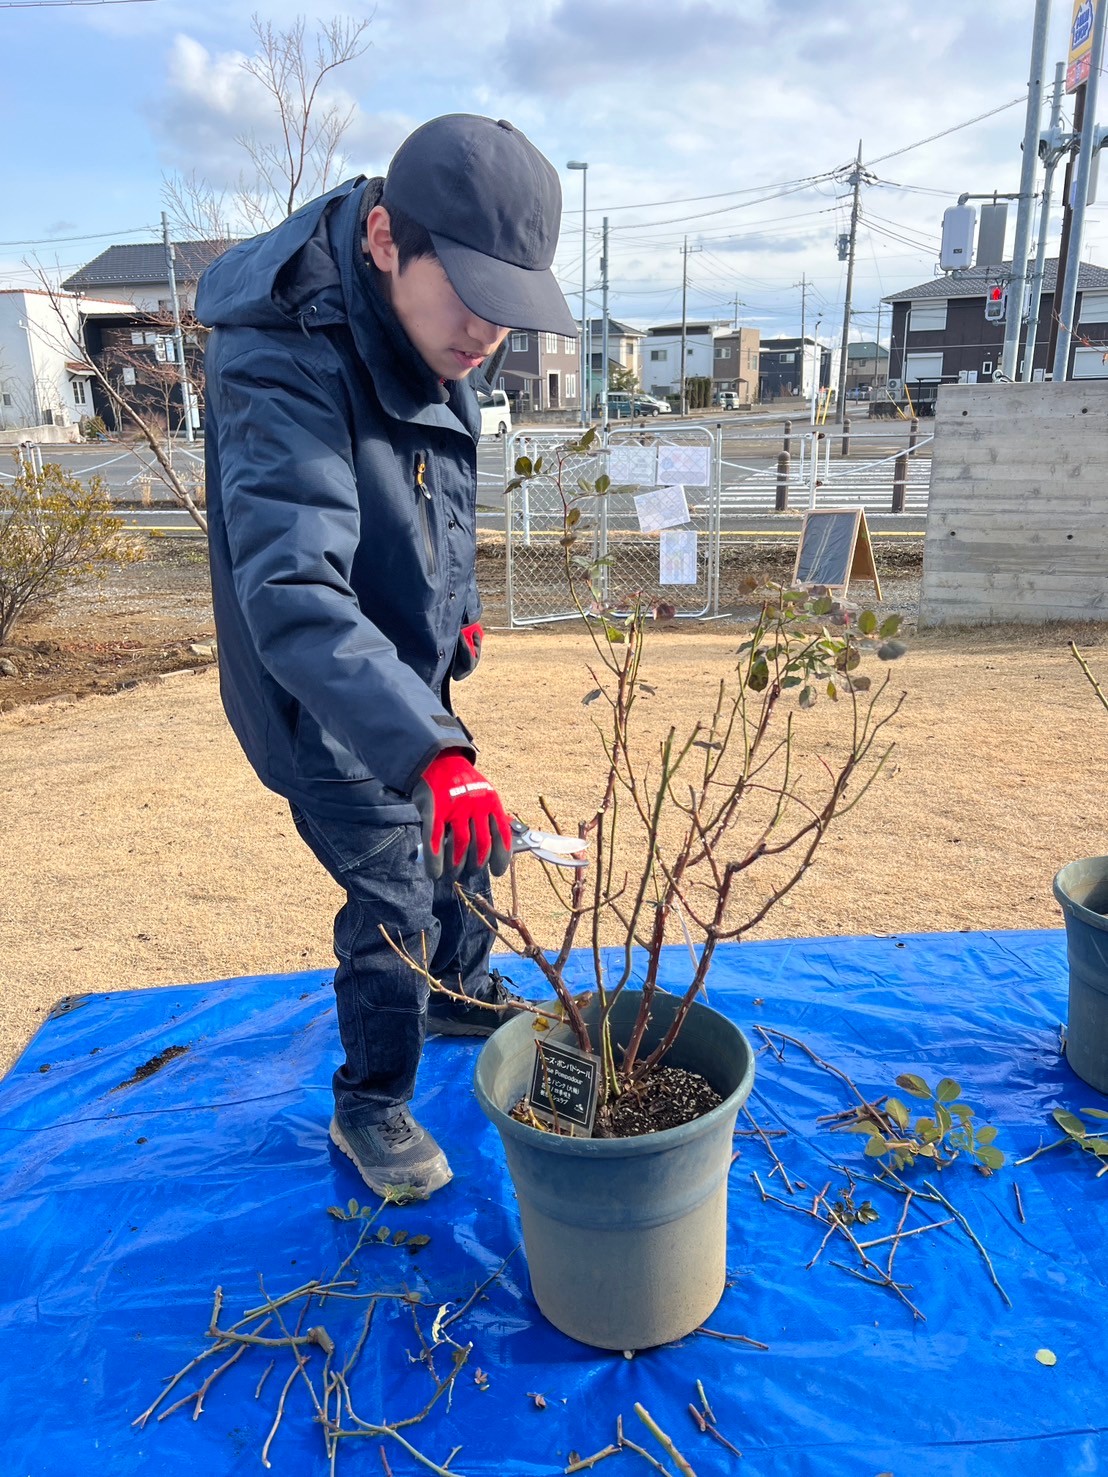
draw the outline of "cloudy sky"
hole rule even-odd
[[[961,193],[1017,189],[1034,0],[739,0],[382,0],[330,9],[324,0],[317,13],[369,21],[366,52],[339,73],[334,91],[355,112],[345,140],[346,174],[383,172],[392,151],[414,125],[441,112],[470,111],[510,118],[540,146],[561,171],[566,207],[556,270],[576,312],[581,292],[581,174],[564,170],[568,159],[588,160],[588,287],[598,287],[601,218],[610,216],[611,313],[640,327],[681,316],[682,242],[687,234],[689,317],[736,318],[769,334],[799,332],[804,279],[808,329],[831,341],[840,335],[845,277],[835,238],[849,226],[849,188],[841,181],[859,144],[873,182],[865,186],[856,273],[854,337],[872,337],[880,297],[935,276],[941,211]],[[0,286],[31,285],[30,259],[67,274],[112,243],[155,239],[169,177],[190,173],[220,189],[234,186],[246,160],[235,136],[271,127],[263,93],[242,65],[254,48],[249,0],[149,0],[124,4],[31,5],[0,6],[0,53],[5,57],[3,199]],[[1103,205],[1092,208],[1084,258],[1108,265],[1108,184]],[[1065,56],[1073,0],[1055,0],[1048,71]],[[277,27],[290,24],[304,4],[273,0],[260,13]]]

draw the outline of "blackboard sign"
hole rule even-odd
[[[862,507],[808,511],[803,524],[793,576],[794,584],[824,585],[843,594],[852,579],[869,579],[874,584],[877,600],[882,599],[868,527]]]
[[[536,1055],[529,1097],[531,1109],[560,1130],[570,1126],[584,1137],[591,1136],[597,1105],[600,1060],[575,1048],[536,1040]]]

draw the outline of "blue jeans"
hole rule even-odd
[[[453,878],[430,879],[418,854],[421,835],[419,824],[375,825],[311,815],[290,804],[293,822],[306,845],[347,895],[334,923],[334,948],[338,964],[334,981],[339,1032],[346,1060],[332,1077],[336,1111],[344,1123],[379,1122],[412,1097],[426,1030],[429,987],[425,980],[393,952],[382,936],[381,927],[427,968],[448,987],[471,994],[488,981],[488,959],[495,934],[456,896]],[[491,897],[488,868],[465,868],[457,880],[468,893]]]

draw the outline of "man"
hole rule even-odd
[[[208,346],[206,448],[210,551],[223,703],[234,731],[262,782],[288,799],[298,833],[347,895],[335,921],[337,1016],[345,1060],[335,1075],[331,1137],[376,1192],[403,1182],[428,1195],[452,1177],[445,1155],[408,1111],[426,1030],[486,1036],[512,1008],[513,998],[488,966],[491,933],[458,899],[453,884],[488,897],[490,864],[503,871],[512,837],[494,787],[475,769],[476,746],[450,705],[449,681],[469,675],[480,656],[482,634],[475,574],[476,448],[480,417],[469,375],[500,347],[510,327],[576,335],[576,326],[551,271],[560,218],[560,186],[550,163],[509,122],[452,114],[423,125],[401,146],[384,180],[355,179],[304,207],[271,232],[230,249],[203,274],[196,314],[213,329]],[[382,928],[449,986],[474,1004],[429,996],[427,982],[388,947]]]

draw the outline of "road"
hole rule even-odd
[[[768,534],[798,528],[798,516],[809,504],[811,466],[807,423],[793,419],[788,515],[774,515],[778,454],[782,447],[784,412],[758,417],[725,413],[708,420],[657,417],[646,424],[649,430],[667,432],[679,439],[695,440],[688,428],[694,425],[723,426],[721,520],[723,532]],[[857,419],[853,425],[849,460],[840,458],[841,428],[828,426],[820,450],[816,506],[862,505],[875,532],[918,534],[924,527],[930,470],[928,438],[920,435],[922,453],[909,460],[904,514],[890,513],[894,457],[908,445],[908,427],[902,423]],[[111,442],[87,448],[44,447],[43,454],[77,476],[101,475],[132,527],[182,531],[196,528],[190,517],[176,506],[165,486],[141,464],[150,460],[144,451],[141,458],[120,444]],[[485,534],[504,530],[505,447],[499,439],[481,443],[478,454],[478,526]],[[198,443],[173,447],[174,464],[186,473],[201,470],[203,447]],[[544,427],[532,433],[538,438],[560,431]]]

